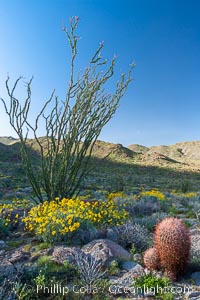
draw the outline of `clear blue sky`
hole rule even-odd
[[[59,99],[64,98],[66,88],[68,83],[69,57],[70,52],[65,35],[61,29],[63,20],[68,27],[70,17],[75,15],[80,17],[78,33],[81,38],[79,44],[78,68],[85,68],[90,57],[98,46],[100,41],[104,40],[105,46],[102,55],[110,60],[115,52],[118,57],[115,79],[117,80],[121,71],[127,71],[129,63],[135,62],[136,66],[132,76],[134,79],[122,101],[116,114],[103,130],[100,139],[107,141],[128,145],[134,143],[149,145],[171,144],[181,141],[200,140],[200,1],[196,0],[129,0],[39,0],[0,0],[0,96],[6,97],[4,83],[8,72],[12,80],[23,74],[27,81],[33,74],[34,78],[33,84],[32,117],[36,113],[55,87]],[[0,135],[15,135],[9,124],[1,103],[0,104]],[[23,87],[18,92],[19,96],[24,96]]]

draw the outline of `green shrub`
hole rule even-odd
[[[154,275],[151,273],[148,275],[143,275],[140,277],[135,279],[134,284],[134,288],[141,289],[142,293],[143,294],[148,293],[148,292],[153,294],[156,298],[165,297],[166,294],[168,290],[168,287],[172,286],[171,285],[171,281],[167,278],[158,278]]]
[[[187,193],[191,188],[191,182],[189,180],[185,180],[181,182],[180,188],[182,193]]]

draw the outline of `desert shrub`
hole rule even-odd
[[[151,232],[154,231],[155,228],[157,224],[165,218],[166,218],[167,214],[163,212],[156,212],[158,213],[154,213],[148,216],[144,216],[139,218],[139,217],[133,219],[135,223],[140,224],[140,225],[145,227],[146,228]]]
[[[182,181],[180,185],[180,189],[182,193],[186,193],[190,190],[192,186],[191,181],[190,181],[186,179]]]
[[[152,240],[152,236],[147,229],[139,224],[135,223],[133,223],[129,221],[122,225],[114,227],[114,230],[118,237],[118,241],[121,245],[125,247],[130,247],[132,244],[139,251],[143,251],[147,249],[150,245]]]
[[[127,218],[128,214],[124,208],[115,204],[113,200],[99,201],[83,201],[79,199],[65,199],[67,198],[59,199],[57,198],[49,203],[47,201],[40,205],[34,207],[29,211],[28,216],[23,219],[26,229],[33,232],[44,241],[52,243],[60,240],[65,237],[67,239],[72,238],[73,233],[89,224],[101,228],[111,225],[116,225],[123,224]]]
[[[152,198],[156,198],[158,200],[165,200],[165,195],[161,192],[155,189],[154,189],[147,191],[143,191],[140,193],[140,197],[147,197],[145,196]]]
[[[109,265],[108,271],[109,275],[117,275],[119,273],[120,269],[119,262],[116,260],[112,260]]]
[[[0,203],[0,217],[5,226],[9,228],[10,229],[15,228],[21,220],[27,210],[31,208],[32,206],[31,202],[28,200],[15,198],[10,201],[8,200],[4,200],[4,201]]]
[[[126,204],[127,209],[132,217],[139,216],[148,215],[148,216],[155,212],[161,211],[160,210],[160,205],[157,200],[158,199],[150,199],[147,197],[144,198],[146,199],[142,199],[138,201],[137,201],[130,199],[127,200],[127,206]]]
[[[193,214],[196,216],[197,220],[199,220],[200,222],[200,197],[198,196],[191,198],[189,202],[190,208]]]
[[[107,197],[108,200],[112,200],[118,198],[116,199],[121,198],[123,197],[123,193],[121,192],[117,192],[113,193],[109,193]]]
[[[141,290],[141,294],[145,295],[146,292],[152,293],[152,295],[156,298],[160,299],[164,299],[167,288],[171,286],[171,283],[169,279],[164,277],[163,278],[159,278],[154,275],[150,273],[150,274],[146,275],[148,274],[143,275],[140,277],[135,279],[134,284],[134,288]],[[172,299],[174,298],[170,298],[168,299]],[[159,289],[156,288],[159,287]],[[163,294],[162,292],[163,290]]]
[[[105,44],[101,43],[89,62],[88,67],[82,72],[77,72],[76,67],[77,50],[78,38],[76,32],[79,20],[77,17],[73,17],[70,22],[70,27],[69,31],[64,25],[63,30],[67,37],[71,51],[71,56],[69,70],[69,82],[64,101],[60,100],[53,90],[48,100],[44,103],[35,120],[32,124],[29,121],[31,101],[31,86],[33,78],[30,79],[26,86],[26,91],[27,95],[23,105],[16,95],[16,91],[22,78],[21,76],[16,80],[12,87],[10,87],[9,76],[6,81],[6,88],[9,101],[0,98],[3,104],[10,123],[20,139],[22,160],[28,178],[36,197],[35,203],[43,203],[47,198],[49,202],[57,196],[61,198],[66,197],[71,198],[78,194],[80,190],[80,186],[83,179],[89,171],[89,167],[88,163],[92,153],[95,143],[103,128],[116,112],[118,105],[126,90],[131,80],[131,75],[134,65],[131,64],[128,74],[122,73],[120,79],[117,83],[113,93],[107,92],[108,87],[108,81],[112,78],[115,66],[116,56],[109,62],[101,57],[101,51]],[[40,168],[36,168],[31,149],[31,144],[28,137],[30,131],[34,137],[35,141],[39,153],[38,160]],[[38,129],[42,122],[44,126],[45,133],[43,138],[38,136]]]
[[[75,255],[75,260],[77,264],[80,274],[80,278],[83,284],[84,283],[86,285],[90,287],[95,284],[98,280],[104,276],[105,272],[104,270],[103,272],[103,263],[100,259],[96,259],[95,257],[90,254],[86,254],[83,252],[77,252]]]
[[[138,201],[133,201],[127,200],[127,204],[126,206],[129,213],[133,218],[136,216],[149,216],[154,213],[162,211],[166,211],[168,206],[168,202],[166,201],[160,201],[156,198],[145,196],[145,197]]]
[[[170,195],[169,193],[169,198],[171,201],[173,203],[178,201],[183,205],[187,207],[192,199],[192,201],[195,199],[199,199],[199,197],[198,193],[194,192],[190,192],[182,193],[184,192],[171,191]]]
[[[103,300],[108,292],[109,285],[109,281],[105,278],[106,270],[104,270],[103,263],[101,259],[96,258],[90,254],[86,254],[83,252],[77,252],[75,255],[75,260],[78,267],[79,273],[79,278],[76,283],[77,287],[85,287],[84,291],[82,294],[84,300],[87,296],[85,295],[89,295],[94,299]]]
[[[0,238],[4,238],[4,237],[9,235],[10,234],[8,228],[5,224],[5,220],[1,218],[0,219]]]
[[[199,263],[200,266],[200,238],[197,234],[196,236],[192,236],[191,241],[191,246],[190,257],[191,261],[194,261]]]

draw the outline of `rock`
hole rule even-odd
[[[6,278],[10,280],[11,280],[16,276],[17,272],[16,268],[10,263],[5,261],[4,262],[0,264],[0,271],[1,277],[5,279]]]
[[[145,267],[144,272],[146,275],[151,275],[152,274],[157,278],[162,278],[164,274],[163,273],[162,271],[152,270],[150,270],[146,268]],[[166,277],[165,275],[164,277]]]
[[[5,252],[7,252],[3,249],[4,250],[0,250],[0,257],[4,257],[5,256]]]
[[[106,238],[111,240],[117,243],[118,243],[118,236],[116,232],[117,231],[112,230],[114,229],[109,228],[108,227],[107,232]]]
[[[197,292],[191,292],[186,294],[186,300],[190,299],[191,300],[199,300],[200,298],[200,292],[196,291]]]
[[[33,254],[29,260],[31,262],[33,262],[37,260],[42,256],[52,256],[53,250],[53,248],[46,248],[48,249],[44,249],[40,250],[40,252],[34,255]]]
[[[80,229],[75,233],[74,234],[72,239],[71,240],[71,244],[74,245],[82,245],[88,243],[97,238],[98,238],[98,235],[102,233],[100,231],[99,233],[96,229],[92,228],[93,229]]]
[[[131,257],[130,253],[121,246],[116,243],[115,242],[108,239],[101,239],[97,240],[94,240],[88,244],[83,247],[82,249],[85,253],[89,253],[97,259],[103,260],[102,261],[104,265],[109,265],[111,261],[116,259],[122,261],[127,261],[131,259]]]
[[[189,223],[192,224],[192,227],[189,228],[190,234],[193,235],[199,235],[200,233],[199,227],[198,229],[197,227],[197,223],[196,219],[195,221],[188,219],[186,219],[187,222],[191,222]]]
[[[82,252],[79,248],[73,247],[55,246],[52,255],[52,260],[59,264],[63,264],[65,260],[69,261],[71,263],[75,263],[75,256],[80,253]]]
[[[0,250],[6,249],[7,245],[6,245],[5,241],[1,240],[0,241]]]
[[[133,285],[133,280],[144,275],[144,269],[141,265],[137,264],[135,264],[135,265],[131,270],[127,272],[121,277],[117,279],[111,280],[111,284],[113,285],[120,286],[124,286],[129,287]]]
[[[188,212],[188,208],[185,207],[180,204],[181,205],[176,205],[177,207],[178,212],[181,213],[182,212],[183,213]]]
[[[195,281],[195,285],[200,286],[200,272],[195,272],[191,274],[191,278]]]
[[[140,264],[142,261],[142,255],[138,253],[135,253],[133,256],[133,261],[134,261]]]
[[[22,250],[15,250],[8,259],[9,262],[13,264],[17,263],[21,263],[26,261],[30,258],[31,254],[29,252],[25,252]]]
[[[191,253],[191,258],[195,258],[195,259],[199,260],[200,254],[200,234],[198,234],[195,232],[194,234],[194,231],[192,236],[191,234],[191,248],[190,255]]]
[[[128,271],[129,271],[137,265],[137,263],[132,261],[126,261],[122,263],[122,269],[124,269]]]

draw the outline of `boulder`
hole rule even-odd
[[[7,246],[5,241],[1,240],[0,241],[0,250],[2,250],[6,249]]]
[[[52,260],[59,264],[63,264],[65,260],[69,261],[71,263],[76,263],[75,258],[79,253],[83,253],[82,252],[79,248],[73,247],[55,246],[52,255]]]
[[[137,265],[137,263],[132,261],[124,261],[122,264],[122,269],[129,271]]]
[[[200,272],[195,272],[191,274],[191,278],[195,281],[195,285],[198,286],[200,286]]]
[[[29,252],[26,252],[20,249],[18,249],[14,251],[8,259],[9,262],[13,264],[19,263],[23,263],[28,260],[29,260],[29,259],[31,255]]]
[[[83,251],[87,254],[88,253],[95,257],[96,259],[101,260],[102,260],[103,264],[108,266],[112,260],[127,261],[131,259],[131,257],[130,253],[121,246],[116,243],[115,242],[108,239],[97,239],[99,240],[94,240],[83,247],[82,250]]]
[[[133,256],[133,261],[139,263],[140,264],[143,260],[142,255],[139,253],[135,253]]]
[[[196,291],[188,293],[187,292],[185,299],[188,300],[199,300],[200,298],[200,292]]]
[[[131,287],[133,284],[134,279],[140,277],[145,274],[144,272],[144,268],[140,265],[138,264],[134,264],[136,265],[127,272],[119,278],[114,280],[111,280],[111,285]]]

